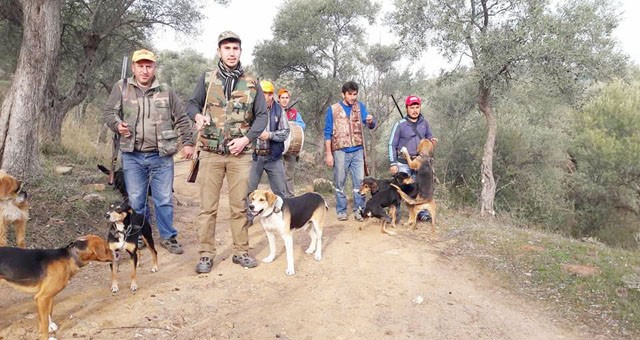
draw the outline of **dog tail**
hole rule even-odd
[[[392,187],[394,187],[400,196],[407,204],[412,205],[417,205],[427,203],[433,200],[429,199],[422,199],[418,200],[412,198],[407,194],[399,187],[395,184],[391,184]]]

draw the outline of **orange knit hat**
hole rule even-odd
[[[288,91],[286,88],[281,88],[280,90],[279,88],[278,95],[279,98],[282,94],[287,93],[290,95],[289,89]]]

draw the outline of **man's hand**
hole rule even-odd
[[[365,120],[368,126],[371,126],[373,123],[373,116],[369,114],[367,115]]]
[[[118,133],[123,136],[126,137],[130,137],[131,135],[131,133],[126,122],[122,121],[117,125],[117,127]]]
[[[389,169],[390,173],[393,175],[395,175],[398,171],[398,166],[394,165],[392,165]]]
[[[330,152],[326,152],[325,155],[325,164],[330,167],[333,167],[334,165],[334,160],[332,154]]]
[[[204,126],[206,126],[210,125],[210,118],[209,116],[205,116],[199,113],[197,114],[196,114],[194,118],[195,122],[195,127],[196,125],[197,130],[201,130]]]
[[[249,143],[251,141],[245,136],[242,137],[233,139],[227,145],[231,154],[235,155],[239,155]]]
[[[257,137],[261,140],[268,140],[270,136],[270,133],[266,131],[263,131],[259,137]]]
[[[189,159],[193,158],[194,152],[195,150],[194,146],[190,145],[183,146],[182,153],[185,159]]]

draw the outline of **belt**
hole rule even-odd
[[[267,156],[271,154],[269,149],[257,149],[256,151],[255,149],[255,154],[261,156]]]
[[[216,148],[212,148],[208,146],[201,146],[201,150],[214,153],[221,155],[227,154],[224,149],[221,150]]]
[[[407,164],[407,160],[405,159],[403,155],[399,155],[397,158],[397,162],[404,164]],[[410,156],[410,159],[413,160],[417,158],[419,156]]]

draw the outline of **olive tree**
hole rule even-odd
[[[387,17],[387,21],[406,43],[419,47],[414,50],[416,55],[429,48],[436,49],[448,59],[470,66],[476,89],[469,95],[475,98],[478,109],[483,116],[486,133],[482,156],[481,177],[480,212],[482,216],[493,216],[496,185],[493,171],[494,153],[498,124],[494,111],[494,100],[499,91],[506,89],[517,80],[518,71],[525,70],[538,74],[553,86],[572,94],[581,91],[592,83],[616,73],[617,69],[624,66],[624,58],[618,54],[613,32],[618,22],[618,16],[612,3],[592,0],[584,1],[573,0],[553,2],[546,0],[395,0],[395,10]]]

